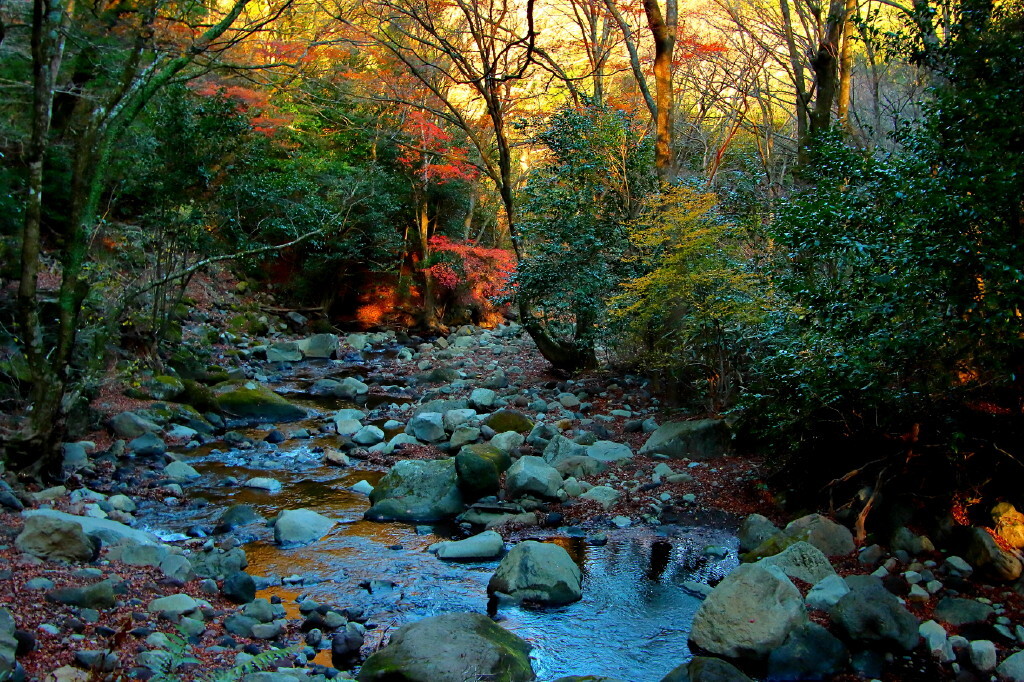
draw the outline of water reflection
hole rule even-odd
[[[364,608],[377,628],[370,636],[426,616],[453,611],[486,611],[486,585],[498,562],[445,563],[426,551],[430,544],[450,536],[458,529],[436,525],[431,533],[419,534],[415,525],[374,523],[361,520],[369,500],[346,489],[362,478],[375,484],[384,473],[355,467],[338,469],[296,459],[267,470],[242,466],[250,453],[226,452],[191,461],[203,475],[191,492],[211,501],[206,508],[178,510],[152,505],[141,510],[142,519],[150,526],[176,531],[198,524],[212,527],[223,508],[232,504],[250,504],[269,519],[284,509],[309,507],[340,522],[323,540],[306,547],[280,549],[273,544],[271,530],[264,527],[245,529],[257,538],[246,546],[251,574],[284,577],[299,575],[307,582],[302,587],[278,586],[261,591],[261,596],[280,595],[291,617],[298,617],[296,598],[303,594],[321,603]],[[736,563],[735,542],[730,532],[720,527],[694,526],[661,529],[635,528],[609,532],[606,546],[589,546],[585,538],[561,536],[542,538],[564,547],[584,572],[584,597],[578,604],[539,610],[504,605],[498,612],[499,623],[535,645],[535,668],[541,681],[571,674],[598,674],[636,681],[659,679],[689,656],[686,636],[699,601],[681,585],[686,580],[715,583]],[[219,481],[225,476],[275,476],[284,486],[279,493],[236,487],[219,487]],[[728,547],[726,560],[708,560],[702,549],[710,544]],[[375,580],[392,581],[396,588],[367,591],[362,585]]]

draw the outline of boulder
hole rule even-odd
[[[813,585],[831,575],[835,575],[835,571],[828,559],[820,550],[805,542],[797,542],[779,554],[760,560],[763,564],[777,567],[790,578],[794,578]]]
[[[145,433],[130,441],[127,445],[128,450],[140,456],[154,456],[163,455],[166,451],[166,445],[164,441],[154,433]]]
[[[147,606],[147,612],[157,614],[165,614],[172,618],[175,618],[198,611],[201,604],[187,594],[181,593],[158,598],[151,600]]]
[[[558,545],[528,540],[517,544],[502,560],[488,584],[488,593],[506,596],[517,601],[527,601],[533,603],[559,605],[578,601],[582,596],[581,582],[582,576],[581,571],[565,549]]]
[[[844,670],[849,660],[849,654],[846,647],[826,629],[817,623],[809,622],[791,632],[782,646],[771,651],[768,661],[768,680],[814,680],[829,679],[834,675]]]
[[[92,538],[86,535],[80,524],[63,519],[44,516],[31,516],[26,519],[24,528],[15,541],[16,547],[21,551],[40,558],[70,562],[85,562],[92,561],[98,552],[99,544]]]
[[[500,534],[494,531],[485,531],[479,534],[457,541],[441,542],[431,548],[439,558],[449,560],[469,560],[490,559],[499,556],[504,548],[504,542]]]
[[[499,433],[492,437],[488,444],[505,452],[510,452],[523,445],[525,441],[525,437],[521,434],[513,431],[507,431],[509,432]]]
[[[223,533],[250,524],[261,523],[266,520],[249,505],[233,505],[223,512],[219,517],[215,532]]]
[[[363,446],[372,446],[384,441],[385,435],[383,431],[379,427],[372,425],[367,425],[358,430],[352,437],[353,442]]]
[[[748,552],[758,547],[767,540],[779,533],[780,529],[773,524],[768,518],[756,513],[745,518],[738,532],[739,546],[740,552]]]
[[[1004,582],[1010,582],[1020,578],[1022,571],[1022,564],[1020,559],[1013,554],[1001,548],[995,540],[985,529],[976,527],[971,529],[968,547],[964,557],[969,563],[977,569],[984,572],[989,578]]]
[[[464,507],[462,495],[459,488],[455,460],[449,459],[428,461],[420,460],[404,460],[397,463],[377,484],[370,495],[371,508],[365,513],[365,518],[378,521],[400,521],[419,522],[444,520],[461,512]]]
[[[51,509],[37,509],[22,511],[22,517],[42,516],[60,519],[78,524],[87,535],[97,537],[104,545],[113,545],[123,540],[141,544],[158,544],[160,540],[154,535],[145,531],[137,530],[113,520],[74,515]]]
[[[290,422],[306,418],[306,410],[289,402],[269,389],[253,382],[247,382],[243,384],[228,384],[215,387],[214,393],[218,408],[223,412],[234,417],[251,421],[270,422]]]
[[[672,670],[661,682],[753,682],[750,678],[731,663],[718,658],[698,656]]]
[[[588,456],[575,456],[561,460],[554,464],[555,468],[564,477],[568,477],[583,478],[599,474],[607,469],[608,464],[594,459]]]
[[[124,412],[113,417],[108,421],[108,425],[117,437],[122,439],[129,440],[136,438],[146,433],[154,433],[160,431],[160,426],[152,421],[141,416],[133,412]]]
[[[283,362],[297,362],[303,360],[303,355],[296,342],[286,341],[288,342],[276,342],[270,345],[266,351],[266,357],[267,361],[272,363]]]
[[[7,679],[7,675],[13,672],[16,666],[15,658],[18,646],[15,636],[16,625],[12,615],[6,608],[0,608],[0,679]]]
[[[477,388],[470,393],[469,402],[472,407],[478,410],[482,410],[486,411],[493,407],[497,398],[497,393],[493,390],[486,388]]]
[[[479,428],[463,425],[456,428],[452,434],[449,443],[449,447],[453,449],[461,448],[461,447],[474,442],[479,439],[481,432]]]
[[[505,486],[508,497],[512,499],[530,494],[545,498],[555,498],[562,483],[562,478],[558,471],[551,466],[540,457],[532,456],[523,456],[510,467],[506,475]]]
[[[805,599],[806,604],[813,609],[826,610],[831,608],[844,596],[851,591],[845,580],[834,573],[827,576],[818,582],[809,590]]]
[[[627,445],[610,441],[604,441],[600,440],[586,448],[586,454],[590,457],[603,462],[614,462],[626,459],[631,459],[633,456],[633,452]]]
[[[899,601],[894,595],[887,591],[879,579],[869,575],[853,575],[845,579],[851,591],[842,597],[829,611],[833,622],[848,639],[864,645],[881,645],[908,651],[915,647],[919,638],[919,622]]]
[[[164,467],[163,473],[165,477],[173,481],[181,483],[199,478],[200,476],[199,472],[187,463],[175,460]]]
[[[535,679],[529,656],[530,644],[503,629],[484,615],[467,613],[450,613],[432,617],[404,626],[391,636],[389,644],[369,657],[362,666],[357,679],[361,682],[450,682],[485,679],[503,682],[527,682]]]
[[[1019,651],[1007,657],[996,669],[999,679],[1008,682],[1024,682],[1024,651]]]
[[[686,458],[700,461],[714,459],[728,453],[730,438],[729,430],[724,420],[710,419],[693,421],[669,422],[659,427],[651,435],[638,452],[642,455],[662,454],[674,459]]]
[[[566,460],[577,457],[584,457],[588,456],[587,447],[579,444],[559,434],[555,434],[549,441],[543,452],[543,457],[545,461],[554,466]]]
[[[733,571],[714,589],[697,610],[689,637],[692,642],[710,653],[735,658],[764,659],[774,649],[783,643],[791,631],[806,624],[808,620],[800,592],[784,574],[776,568],[759,564],[743,564]]]
[[[1018,549],[1024,548],[1024,515],[1009,502],[1000,502],[993,507],[991,513],[995,526],[996,533],[1011,546]]]
[[[105,580],[80,587],[69,587],[53,590],[46,594],[46,600],[56,603],[74,606],[81,608],[106,609],[114,607],[115,599],[113,581],[109,580]]]
[[[790,522],[783,531],[786,536],[809,543],[828,556],[841,556],[849,554],[856,550],[852,534],[849,529],[819,514],[811,514]]]
[[[454,409],[448,410],[443,413],[442,423],[447,432],[451,432],[470,421],[478,415],[475,409]]]
[[[613,488],[601,485],[603,486],[594,486],[579,496],[580,498],[597,502],[606,510],[610,509],[621,497],[621,493]]]
[[[414,416],[408,423],[406,427],[405,432],[419,440],[428,443],[436,443],[445,440],[447,435],[444,427],[442,414],[435,412],[426,412]]]
[[[297,509],[282,511],[274,525],[274,537],[277,544],[284,547],[290,547],[309,544],[318,540],[327,534],[337,522],[333,520],[308,509]]]
[[[511,458],[507,452],[486,444],[464,445],[455,458],[455,465],[458,477],[458,484],[466,499],[473,500],[498,493],[500,486],[500,477],[512,464]]]
[[[361,395],[365,395],[369,390],[369,386],[353,377],[346,377],[340,381],[326,378],[317,380],[309,389],[309,393],[316,395],[331,396],[351,401]],[[345,418],[360,419],[364,416],[361,412],[359,416],[350,416]]]
[[[994,608],[990,605],[971,599],[963,598],[945,597],[937,603],[933,613],[935,619],[955,627],[987,622],[994,612]]]
[[[228,576],[224,579],[221,591],[224,597],[230,601],[237,604],[247,604],[254,601],[256,594],[256,585],[254,580],[249,574],[239,571]]]
[[[501,410],[490,415],[484,419],[483,423],[491,428],[497,433],[503,433],[509,431],[514,431],[520,433],[529,433],[533,427],[533,422],[522,413],[510,410]]]
[[[316,334],[305,339],[300,340],[297,344],[299,349],[306,358],[330,358],[338,349],[340,345],[340,341],[337,335],[324,333],[326,334]]]

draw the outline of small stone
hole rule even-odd
[[[995,646],[993,642],[988,640],[975,640],[970,643],[969,647],[970,659],[973,666],[981,672],[987,673],[996,669],[997,663],[997,655]]]

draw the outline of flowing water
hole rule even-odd
[[[445,563],[426,551],[431,543],[460,536],[458,528],[447,525],[424,526],[363,521],[362,517],[369,504],[366,497],[347,489],[363,478],[373,484],[384,474],[356,462],[350,468],[325,467],[314,447],[331,444],[329,435],[306,440],[290,440],[278,447],[241,450],[205,447],[189,454],[189,461],[203,476],[189,488],[190,497],[208,500],[206,506],[170,507],[158,504],[143,505],[138,514],[146,527],[164,533],[181,533],[196,526],[210,530],[226,507],[247,503],[269,519],[284,509],[309,508],[340,522],[327,537],[309,546],[289,549],[275,547],[270,528],[255,525],[240,529],[252,575],[303,578],[302,585],[280,585],[261,590],[261,596],[280,595],[290,617],[299,617],[296,600],[301,594],[323,603],[364,608],[374,626],[367,634],[371,644],[403,624],[431,615],[456,611],[486,612],[486,585],[498,562]],[[691,582],[715,584],[736,564],[736,540],[728,524],[705,521],[691,525],[606,529],[607,543],[596,547],[579,529],[537,530],[537,538],[561,544],[584,571],[583,600],[565,607],[537,609],[502,605],[497,616],[500,624],[533,644],[534,667],[541,681],[568,675],[601,675],[639,682],[656,681],[688,658],[687,633],[699,602]],[[225,477],[272,476],[284,485],[278,493],[221,484]],[[333,409],[352,405],[305,401],[304,406]],[[290,424],[287,428],[306,426],[314,433],[322,417],[305,424]],[[316,661],[330,666],[329,652],[323,652]],[[302,382],[290,382],[291,391],[302,391]],[[249,433],[262,438],[262,430]]]

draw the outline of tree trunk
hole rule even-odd
[[[441,325],[438,317],[435,284],[434,280],[428,265],[431,254],[429,242],[429,222],[427,198],[424,192],[417,192],[417,233],[421,257],[421,270],[424,284],[423,297],[423,323],[426,328],[431,331],[437,330]]]
[[[806,164],[808,157],[807,153],[809,142],[808,129],[810,98],[805,84],[801,62],[801,55],[796,43],[791,10],[788,0],[780,0],[780,6],[783,22],[783,28],[788,52],[790,69],[792,73],[796,106],[797,132],[797,166]]]
[[[832,108],[838,87],[838,72],[840,41],[845,23],[845,0],[832,0],[822,39],[819,44],[818,50],[812,61],[812,67],[815,73],[816,91],[814,106],[810,116],[809,136],[811,141],[830,128]]]
[[[853,126],[849,112],[851,101],[853,58],[852,44],[855,33],[854,19],[857,11],[857,0],[845,0],[845,17],[843,23],[842,38],[842,46],[839,63],[839,87],[837,120],[849,136],[853,136]]]
[[[662,183],[668,183],[674,179],[675,163],[673,147],[674,99],[672,76],[672,61],[678,21],[677,0],[666,0],[666,10],[663,16],[657,0],[644,0],[644,6],[650,30],[654,39],[655,49],[654,69],[657,113],[655,118],[656,130],[655,163],[658,176]]]
[[[30,469],[33,474],[49,468],[56,459],[62,433],[60,411],[64,380],[60,366],[52,363],[46,349],[45,334],[39,310],[38,283],[44,180],[44,162],[51,123],[56,80],[64,50],[63,7],[59,0],[35,0],[33,4],[31,47],[33,84],[32,111],[32,133],[27,151],[28,179],[28,192],[21,248],[21,266],[18,296],[19,325],[31,380],[30,399],[33,405],[27,422],[12,444],[6,447],[12,469]]]

